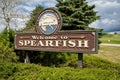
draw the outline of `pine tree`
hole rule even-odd
[[[88,5],[88,1],[87,3],[86,0],[57,0],[58,2],[58,4],[56,6],[58,10],[61,14],[63,19],[63,24],[62,29],[65,30],[74,30],[78,29],[82,30],[89,29],[88,25],[98,19],[99,19],[99,16],[96,15],[97,12],[94,11],[95,5]]]
[[[30,16],[30,20],[26,23],[26,26],[23,31],[29,31],[33,29],[35,32],[35,25],[36,27],[35,23],[36,25],[36,21],[40,13],[43,9],[43,7],[39,5],[31,12]]]

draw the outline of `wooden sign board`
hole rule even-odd
[[[60,13],[54,9],[49,8],[44,10],[43,10],[40,14],[36,22],[36,29],[37,33],[16,33],[15,36],[15,49],[22,50],[33,50],[44,51],[48,51],[65,52],[78,52],[83,53],[81,52],[90,53],[97,53],[97,43],[98,45],[97,38],[97,32],[95,31],[67,31],[61,32],[60,30],[62,26],[62,19]]]
[[[15,49],[22,50],[31,50],[44,51],[48,51],[63,52],[82,52],[89,53],[87,52],[92,53],[97,53],[97,43],[98,45],[96,38],[97,38],[97,34],[96,31],[71,31],[67,32],[69,31],[63,31],[65,32],[60,32],[56,34],[49,35],[45,35],[36,33],[17,33],[15,36]]]

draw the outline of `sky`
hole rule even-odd
[[[108,32],[115,31],[120,31],[120,0],[87,0],[89,3],[89,5],[95,4],[96,6],[95,11],[99,12],[96,14],[100,16],[100,20],[98,20],[92,23],[90,26],[94,26],[99,28],[103,28],[104,30],[104,31]]]
[[[100,16],[100,20],[98,20],[89,25],[91,27],[100,28],[104,29],[105,32],[120,31],[120,0],[85,0],[87,1],[89,5],[91,5],[95,4],[96,6],[97,7],[93,10],[97,11],[97,15]],[[32,10],[35,9],[35,8],[38,4],[41,5],[46,8],[53,7],[57,4],[56,0],[24,0],[24,4],[23,2],[19,3],[19,7],[21,8],[21,12],[29,16]],[[26,21],[23,21],[20,19],[19,18],[18,23],[23,23],[21,24],[16,28],[20,29],[18,28],[22,28],[26,25],[22,24]],[[1,20],[2,24],[0,24],[1,27],[2,25],[2,28],[0,28],[0,31],[4,29],[4,22],[2,21]],[[29,20],[28,17],[24,20],[28,21],[26,20]],[[16,27],[11,26],[15,29]],[[13,25],[13,24],[14,23],[10,24]]]

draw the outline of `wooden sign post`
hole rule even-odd
[[[83,68],[83,53],[78,53],[78,68]]]
[[[15,36],[15,49],[20,50],[26,50],[41,51],[45,51],[62,52],[77,52],[78,54],[78,66],[82,68],[83,54],[84,53],[97,53],[98,50],[97,45],[98,44],[97,39],[97,32],[95,31],[82,31],[78,30],[66,31],[60,31],[62,23],[62,20],[60,15],[56,10],[49,8],[44,10],[43,10],[38,18],[37,22],[36,23],[36,29],[37,33],[16,33]]]

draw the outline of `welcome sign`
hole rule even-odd
[[[62,20],[60,15],[56,10],[49,8],[44,10],[43,10],[39,16],[37,21],[36,24],[36,29],[37,33],[16,33],[15,36],[15,49],[22,50],[32,50],[43,51],[47,51],[64,52],[78,52],[93,53],[97,53],[97,46],[98,42],[97,41],[97,32],[95,31],[60,31],[62,23]]]

